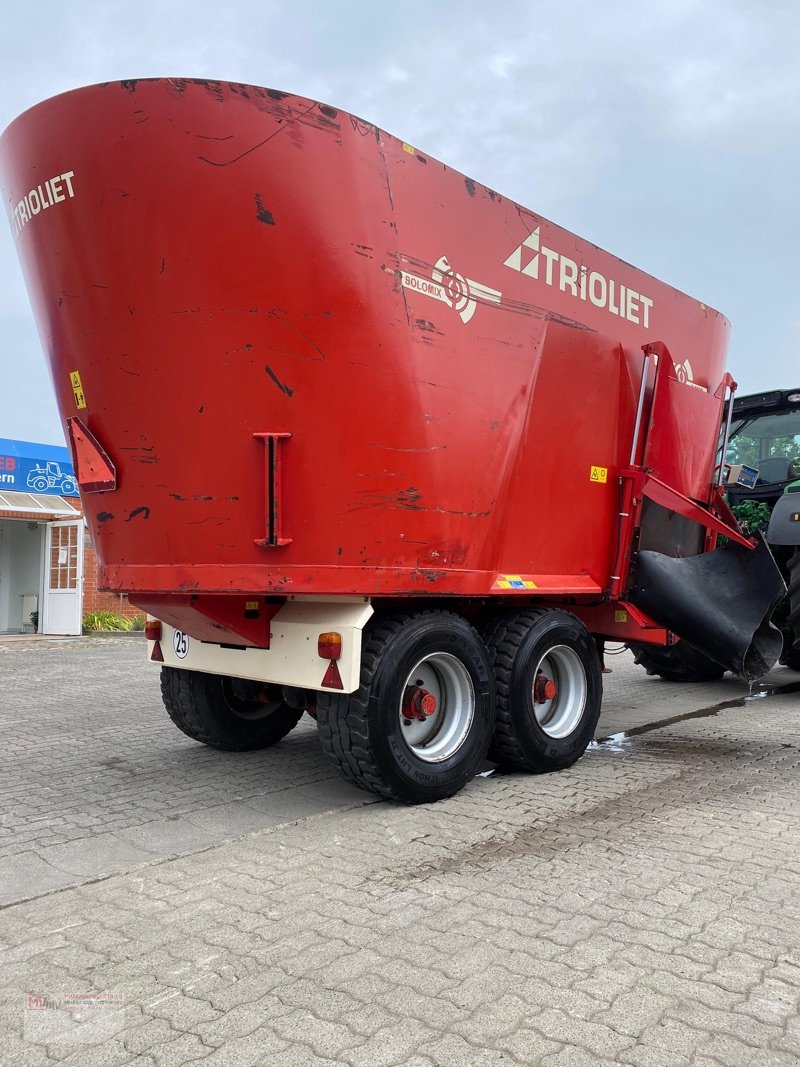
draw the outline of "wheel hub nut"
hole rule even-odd
[[[404,695],[402,709],[402,716],[407,720],[418,720],[423,721],[428,717],[434,714],[437,708],[436,696],[424,689],[416,686],[407,688]]]
[[[554,680],[545,676],[544,674],[538,675],[534,684],[534,699],[536,703],[544,703],[554,698],[557,694],[557,686]]]

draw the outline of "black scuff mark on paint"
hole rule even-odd
[[[138,78],[133,80],[124,80],[120,82],[121,88],[132,94],[136,92],[138,82]]]
[[[374,258],[374,252],[372,247],[360,244],[354,244],[353,249],[354,247],[355,254],[359,255],[365,258],[372,259]]]
[[[163,275],[165,271],[165,259],[166,258],[162,257],[160,266],[159,275]]]
[[[198,157],[200,161],[216,167],[224,167],[229,166],[237,162],[261,148],[287,129],[293,124],[297,122],[301,122],[313,109],[317,104],[312,104],[297,116],[292,116],[285,125],[283,124],[276,130],[267,137],[239,154],[225,161],[217,161],[209,159],[202,155]]]
[[[419,502],[422,498],[422,494],[417,488],[412,486],[399,491],[392,499],[398,504],[403,507],[416,508]]]
[[[376,130],[373,124],[369,123],[364,120],[352,115],[349,116],[353,131],[364,137],[368,136]]]
[[[427,453],[435,451],[447,449],[447,444],[439,444],[421,447],[402,447],[371,442],[366,446],[394,452],[409,453]]]
[[[234,135],[230,134],[222,136],[207,135],[201,134],[194,135],[199,139],[217,142],[222,142],[234,139]]]
[[[427,332],[435,332],[441,334],[443,331],[438,331],[434,323],[429,320],[421,319],[416,319],[414,321],[417,328]]]
[[[591,333],[597,333],[598,331],[586,324],[565,316],[559,315],[553,312],[549,312],[546,316],[547,320],[555,322],[573,329]]]
[[[419,568],[410,572],[410,577],[412,581],[422,580],[432,584],[434,584],[446,578],[448,573],[446,570],[432,570]]]
[[[267,96],[271,99],[279,101],[281,101],[291,94],[278,90],[272,89],[267,89]]]
[[[60,295],[58,303],[60,307],[62,305],[65,299],[78,300],[84,297],[93,289],[105,290],[109,287],[96,283],[92,283],[79,293],[69,293],[65,292]]]
[[[97,514],[97,521],[101,524],[114,519],[114,513],[104,511]]]
[[[128,198],[131,194],[126,190],[125,190],[120,187],[105,187],[101,195],[100,205],[101,209],[105,204],[106,194],[115,193],[122,199]]]
[[[423,164],[427,164],[428,161],[426,157],[423,156],[418,153],[416,153],[416,158],[419,162]]]
[[[292,397],[294,390],[280,380],[269,365],[265,365],[265,370],[271,379],[279,389],[281,391],[288,397]]]
[[[473,198],[476,194],[476,187],[475,182],[471,179],[465,176],[465,186],[468,193]]]
[[[141,516],[145,520],[149,520],[151,510],[149,506],[140,506],[140,507],[133,509],[128,516],[125,521],[129,522]]]
[[[326,362],[326,355],[313,339],[292,323],[288,318],[287,312],[283,309],[275,307],[266,313],[266,317],[273,318],[305,342],[317,354],[313,356],[302,355],[296,351],[278,347],[274,344],[268,344],[269,349],[291,358],[307,362]],[[255,309],[253,313],[259,313],[259,309]]]
[[[215,80],[193,79],[193,83],[203,88],[208,92],[220,103],[224,103],[225,97],[221,82]]]
[[[332,107],[328,105],[323,104],[319,104],[319,109],[322,114],[331,119],[336,119],[338,116],[338,111]]]
[[[205,410],[205,405],[201,405],[198,410],[198,413],[202,414]]]
[[[259,222],[274,226],[275,222],[273,215],[265,206],[262,197],[260,193],[255,193],[256,212],[256,216]]]

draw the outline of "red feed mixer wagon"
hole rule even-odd
[[[307,710],[316,716],[323,747],[350,782],[412,803],[451,795],[474,774],[489,750],[503,764],[541,771],[571,765],[591,740],[600,709],[604,639],[671,644],[677,637],[750,679],[770,668],[780,652],[780,637],[765,621],[784,587],[764,544],[743,535],[723,502],[715,462],[721,416],[736,386],[724,369],[728,324],[722,315],[352,115],[315,101],[248,85],[156,78],[92,86],[45,101],[14,121],[0,140],[0,182],[68,438],[105,589],[124,592],[148,614],[149,656],[161,665],[164,702],[173,721],[190,737],[225,749],[249,749],[277,743]]]

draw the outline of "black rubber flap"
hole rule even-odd
[[[637,557],[635,583],[628,600],[644,610],[651,618],[724,667],[751,681],[768,672],[778,660],[783,645],[780,631],[769,621],[775,606],[785,596],[786,588],[769,548],[759,533],[756,549],[749,549],[732,542],[711,552],[689,557],[676,558],[652,551],[641,551]]]

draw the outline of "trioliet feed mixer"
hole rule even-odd
[[[316,716],[324,749],[350,781],[389,797],[423,802],[452,794],[470,779],[488,752],[505,764],[541,771],[571,765],[591,740],[601,706],[601,643],[606,639],[667,644],[679,636],[730,668],[754,678],[776,661],[781,639],[762,623],[783,588],[766,547],[742,535],[721,498],[715,466],[721,412],[735,385],[724,369],[728,324],[722,315],[352,115],[311,100],[248,85],[181,79],[159,79],[94,85],[45,101],[14,121],[0,141],[2,188],[72,453],[104,588],[123,592],[148,614],[149,657],[161,665],[164,701],[171,718],[190,737],[225,749],[256,748],[278,742],[307,710]],[[712,552],[720,532],[730,543]]]

